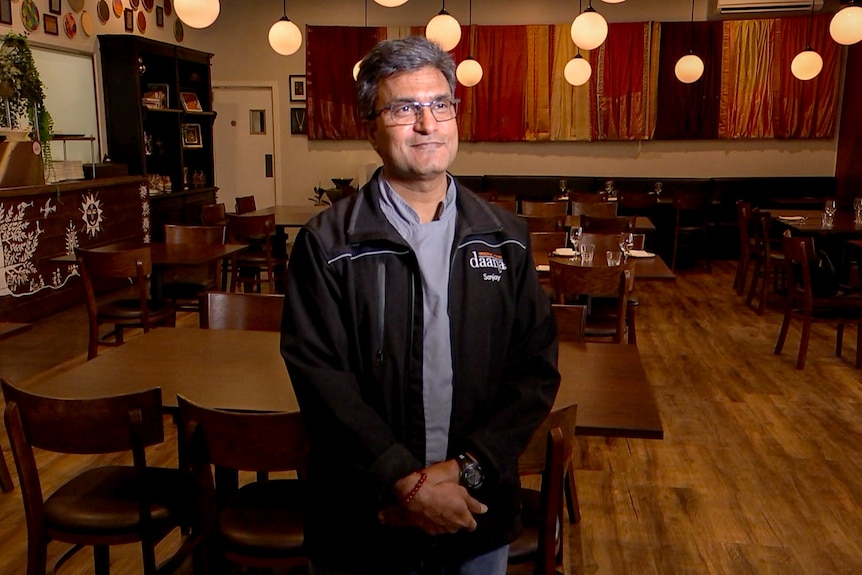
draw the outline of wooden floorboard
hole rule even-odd
[[[843,358],[834,358],[834,329],[820,325],[814,327],[805,371],[794,369],[800,329],[792,327],[782,356],[772,354],[780,322],[778,301],[772,300],[764,316],[757,316],[731,288],[734,264],[717,262],[711,275],[701,271],[680,271],[676,282],[638,283],[638,344],[663,418],[664,441],[579,438],[576,471],[582,515],[579,525],[566,525],[566,574],[717,574],[862,573],[862,384],[862,373],[853,368],[855,334],[848,330]],[[86,350],[86,330],[80,326],[83,307],[35,324],[30,330],[0,343],[0,374],[22,382],[60,364],[82,361]],[[19,491],[0,495],[0,574],[24,573],[26,541]],[[39,459],[48,468],[46,490],[80,466],[67,457]],[[139,552],[134,545],[112,553],[114,573],[139,573]],[[168,443],[151,451],[154,462],[173,462],[175,431],[167,421]],[[60,573],[91,573],[91,554],[83,553]],[[180,327],[194,329],[196,316],[183,316]],[[8,463],[12,464],[4,431],[0,437]],[[51,546],[55,557],[61,547]]]

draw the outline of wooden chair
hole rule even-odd
[[[521,215],[528,216],[537,216],[541,217],[558,216],[565,216],[568,209],[568,203],[565,201],[552,201],[550,202],[521,200]]]
[[[235,201],[235,213],[239,215],[255,211],[257,209],[256,204],[255,198],[252,194],[251,196],[247,196],[237,197]]]
[[[212,409],[201,406],[181,396],[177,396],[184,459],[195,481],[199,499],[203,504],[199,510],[199,522],[205,526],[203,559],[210,567],[223,563],[225,559],[237,565],[255,568],[285,568],[307,564],[304,548],[303,514],[305,510],[305,485],[303,479],[308,457],[308,441],[301,414],[297,412],[241,412]],[[270,479],[265,476],[256,481],[238,487],[239,471],[253,471],[266,474],[273,472],[296,471],[299,478]],[[215,477],[210,469],[215,466]]]
[[[216,289],[219,284],[221,262],[213,262],[207,265],[196,267],[184,266],[166,269],[162,271],[163,278],[162,293],[165,298],[171,300],[178,309],[189,310],[198,310],[198,295],[207,290]],[[166,224],[164,228],[165,242],[169,244],[202,244],[215,245],[224,244],[225,234],[225,226],[187,226]]]
[[[615,343],[623,343],[626,328],[628,279],[631,274],[625,267],[589,266],[572,266],[551,259],[549,263],[551,284],[557,304],[579,303],[586,300],[588,306],[587,333],[595,337],[609,338]],[[614,298],[614,313],[592,317],[592,299],[598,296],[602,296]],[[590,319],[594,319],[592,327]]]
[[[587,215],[580,216],[580,224],[584,232],[607,234],[616,234],[633,231],[634,227],[634,217],[599,217]]]
[[[575,305],[553,304],[552,309],[556,319],[557,327],[558,340],[563,341],[579,343],[583,342],[585,333],[587,307],[584,305]]]
[[[691,248],[705,260],[707,271],[711,273],[711,262],[709,244],[709,210],[711,203],[711,197],[705,193],[688,193],[678,195],[673,198],[675,217],[673,252],[671,269],[675,271],[680,248]]]
[[[518,213],[518,203],[516,199],[513,198],[509,199],[490,199],[489,202],[490,203],[513,213]]]
[[[655,210],[658,202],[658,198],[654,193],[639,191],[630,191],[620,191],[617,203],[618,204],[617,213],[624,216],[639,216],[648,217],[655,222]]]
[[[753,238],[751,233],[752,221],[752,210],[750,202],[739,200],[736,202],[737,214],[737,220],[739,240],[739,254],[736,271],[733,282],[732,288],[736,291],[737,295],[743,295],[747,280],[748,268],[751,262],[751,254],[753,246]]]
[[[529,232],[557,232],[565,230],[565,223],[566,217],[564,214],[555,216],[529,216],[519,215],[526,221]]]
[[[589,202],[571,201],[571,211],[572,215],[587,216],[609,218],[615,217],[617,213],[617,202]]]
[[[154,547],[168,534],[182,524],[187,516],[184,507],[189,498],[179,469],[151,467],[147,465],[145,448],[164,442],[161,394],[158,388],[117,396],[86,399],[57,399],[33,395],[2,380],[2,388],[6,403],[5,422],[19,477],[25,512],[28,541],[27,575],[46,574],[48,542],[57,541],[74,545],[55,564],[52,573],[83,546],[94,546],[95,574],[109,574],[109,546],[141,542],[144,574],[151,575],[174,572],[192,551],[197,541],[197,532],[184,538],[180,548],[157,568]],[[45,499],[33,449],[66,454],[102,454],[130,452],[134,465],[94,466],[67,480]]]
[[[557,567],[563,567],[563,497],[567,484],[573,488],[572,456],[577,409],[576,405],[552,412],[534,433],[527,447],[519,459],[519,472],[522,476],[541,474],[541,490],[521,488],[522,507],[521,516],[524,528],[519,537],[509,545],[509,575],[525,574],[558,575]],[[565,483],[568,474],[569,484]]]
[[[201,211],[201,215],[202,225],[207,226],[227,226],[225,203],[216,203],[202,206]]]
[[[274,249],[275,227],[275,218],[274,214],[253,216],[245,215],[227,214],[227,230],[230,243],[249,244],[250,248],[240,253],[236,258],[237,272],[232,275],[230,291],[235,293],[237,283],[242,283],[245,291],[249,291],[253,288],[259,293],[262,284],[267,282],[270,293],[276,293],[276,279],[278,279],[280,288],[286,271],[287,259],[286,253],[279,253]]]
[[[284,294],[260,294],[232,293],[209,291],[200,295],[200,327],[206,329],[248,330],[280,332],[282,315],[284,303]]]
[[[569,191],[568,195],[570,202],[583,204],[588,203],[607,203],[606,195],[602,193],[586,192],[575,192]],[[573,214],[574,215],[580,215],[578,214]]]
[[[567,235],[565,231],[554,231],[550,232],[530,232],[530,242],[535,265],[548,265],[548,255],[556,249],[566,247],[567,239]]]
[[[616,318],[618,302],[615,297],[600,296],[593,298],[586,330],[586,337],[607,337]],[[629,344],[637,344],[636,318],[639,301],[633,294],[634,290],[634,276],[627,270],[626,339]],[[581,243],[590,243],[596,246],[596,257],[605,260],[607,251],[621,251],[620,244],[620,234],[607,234],[583,233],[581,237]],[[643,234],[632,234],[635,244],[632,249],[643,249],[645,238]],[[631,261],[625,263],[622,265],[631,265]]]
[[[751,282],[746,300],[746,305],[751,306],[756,294],[758,299],[757,314],[763,316],[767,295],[767,287],[771,280],[775,292],[783,291],[784,277],[784,256],[780,241],[772,237],[772,222],[771,213],[767,211],[753,210],[751,215],[753,232],[748,258],[754,262],[754,267]]]
[[[796,368],[800,370],[804,368],[812,323],[829,323],[836,324],[836,357],[841,357],[842,351],[844,325],[855,325],[857,331],[855,368],[862,368],[862,298],[840,291],[829,297],[816,297],[812,280],[812,268],[816,265],[817,257],[812,237],[783,237],[783,246],[785,261],[785,279],[787,283],[785,301],[784,315],[774,353],[779,355],[783,349],[791,320],[801,321],[801,336]]]
[[[147,278],[152,272],[150,252],[148,246],[129,250],[113,251],[104,251],[76,249],[76,257],[85,293],[89,330],[88,360],[97,356],[99,345],[119,345],[123,343],[123,329],[127,327],[142,327],[145,333],[157,325],[175,326],[176,312],[174,305],[168,301],[150,300],[147,294]],[[132,279],[137,291],[137,298],[113,298],[97,304],[95,282],[109,280],[123,280]],[[114,324],[114,329],[100,339],[99,327],[105,323]],[[107,343],[103,339],[114,336],[114,343]]]

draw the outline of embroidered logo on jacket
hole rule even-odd
[[[494,273],[484,273],[482,278],[486,281],[495,281],[499,282],[501,279],[501,273],[507,269],[507,267],[501,255],[495,253],[483,251],[476,251],[474,250],[469,260],[470,266],[475,269],[483,269],[494,270]]]

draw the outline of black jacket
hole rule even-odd
[[[423,328],[422,288],[415,255],[381,212],[376,175],[363,189],[314,218],[298,233],[289,264],[281,348],[312,444],[308,475],[310,492],[305,534],[308,553],[315,563],[331,569],[384,571],[425,556],[466,558],[497,548],[518,535],[518,456],[551,407],[558,387],[556,328],[548,300],[541,290],[530,253],[526,226],[516,216],[488,204],[463,187],[457,189],[458,215],[450,276],[449,306],[453,356],[453,400],[448,449],[450,458],[468,450],[477,455],[485,470],[486,484],[477,496],[490,510],[477,518],[477,531],[430,538],[417,530],[383,527],[376,518],[380,509],[392,501],[391,487],[398,479],[424,467],[425,434],[422,392]]]

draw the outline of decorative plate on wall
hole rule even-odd
[[[108,5],[106,0],[99,0],[97,7],[97,14],[99,19],[102,24],[105,24],[108,20],[110,16],[110,9]]]
[[[119,18],[123,16],[124,7],[122,0],[113,0],[113,10],[115,17]]]
[[[170,16],[172,13],[172,0],[164,0],[164,9],[165,15]]]
[[[130,0],[130,3],[133,10],[137,10],[139,6],[140,2],[140,0]]]
[[[142,34],[146,32],[147,24],[146,14],[143,12],[138,12],[137,19],[137,25],[139,30]]]
[[[26,29],[30,31],[35,31],[38,29],[40,20],[40,13],[33,0],[24,0],[21,7],[21,14],[22,22]]]
[[[68,0],[71,8],[74,12],[79,13],[81,12],[85,4],[85,0]]]
[[[84,10],[81,14],[81,29],[87,37],[92,36],[93,32],[93,21],[91,15],[88,11]]]
[[[174,35],[177,42],[182,42],[184,37],[184,28],[181,19],[177,18],[174,25]]]
[[[144,9],[148,12],[152,12],[154,8],[154,0],[142,0],[143,5]]]
[[[72,39],[76,36],[77,30],[77,26],[75,18],[72,13],[66,13],[64,20],[64,29],[65,33],[68,38]]]

